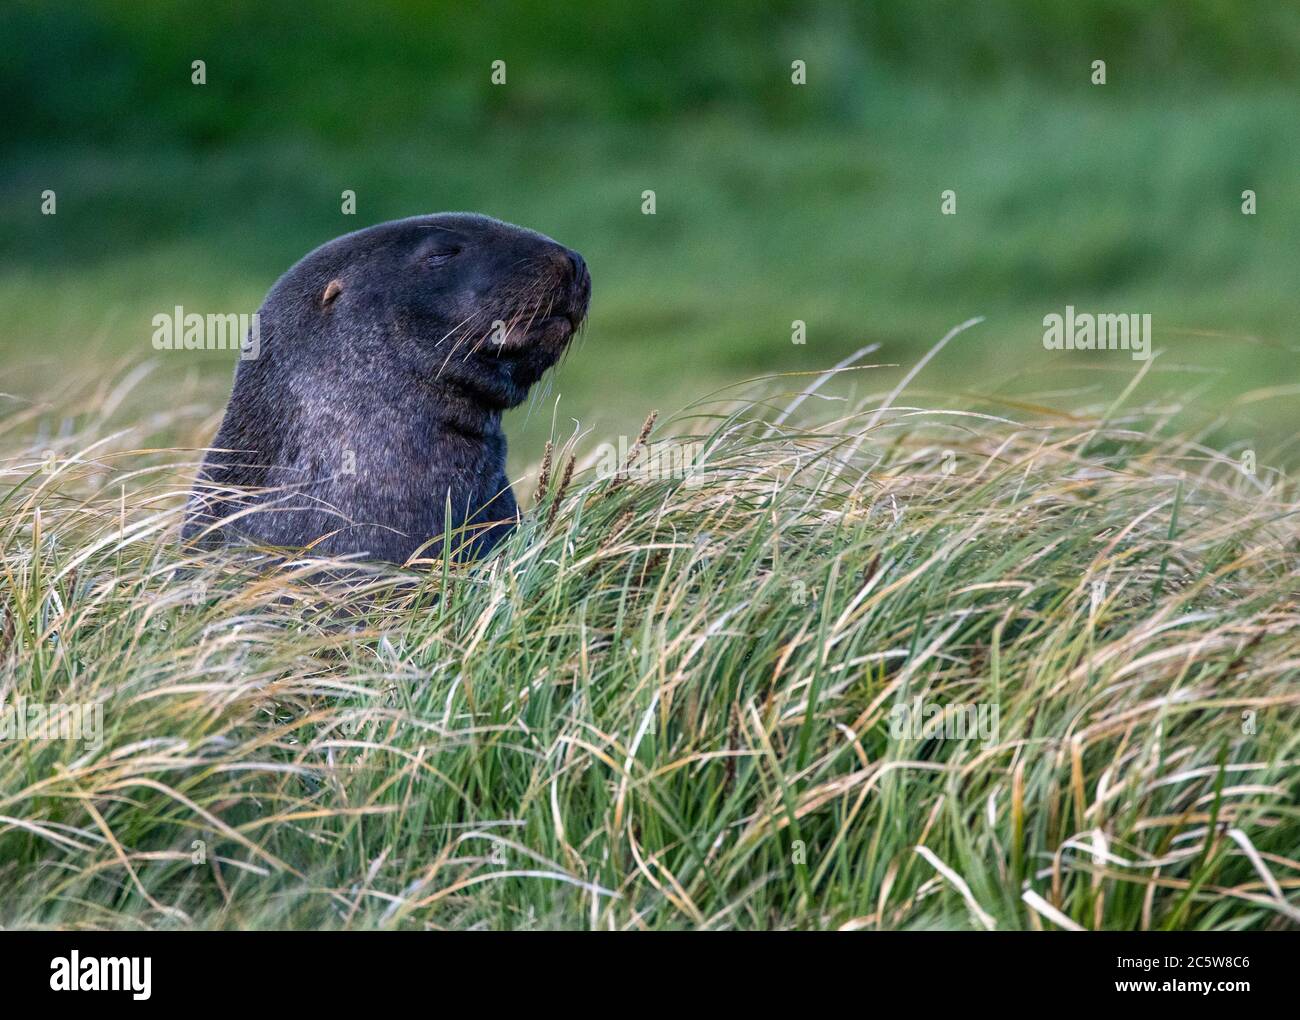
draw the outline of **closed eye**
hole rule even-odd
[[[449,249],[435,251],[427,253],[425,257],[426,263],[433,266],[440,266],[447,262],[460,252],[461,248],[447,248]]]

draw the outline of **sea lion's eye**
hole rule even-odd
[[[426,263],[433,266],[439,266],[444,264],[460,252],[460,248],[448,248],[427,253],[425,257]]]

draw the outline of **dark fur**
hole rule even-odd
[[[517,507],[506,476],[501,411],[522,403],[532,385],[556,362],[586,314],[591,281],[581,256],[539,234],[473,214],[439,214],[386,223],[335,239],[310,253],[278,280],[260,309],[260,357],[239,362],[226,415],[192,492],[183,536],[207,545],[237,537],[284,548],[313,545],[314,553],[401,562],[448,529],[472,524],[476,536],[461,555],[482,556],[512,529]],[[492,330],[496,319],[507,323],[504,342]],[[348,450],[355,455],[355,473],[346,473]],[[441,555],[440,541],[422,555]]]

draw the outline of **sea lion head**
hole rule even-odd
[[[274,324],[267,352],[274,357],[278,338],[291,347],[308,337],[314,349],[300,353],[332,360],[354,377],[396,371],[413,374],[420,381],[452,388],[493,411],[523,402],[530,387],[557,361],[586,318],[591,289],[590,276],[582,256],[544,235],[477,214],[443,213],[384,223],[335,239],[307,255],[275,286],[267,307],[292,308],[295,322]]]
[[[506,444],[500,412],[524,401],[529,389],[561,355],[586,316],[592,281],[579,254],[540,234],[475,214],[437,214],[381,224],[330,241],[298,261],[271,289],[258,314],[260,344],[253,357],[238,361],[232,395],[219,431],[196,480],[184,535],[205,544],[237,537],[272,546],[311,547],[316,553],[403,562],[450,530],[472,525],[476,533],[456,556],[480,556],[509,533],[519,512],[505,472]]]

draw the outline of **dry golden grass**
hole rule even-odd
[[[0,695],[4,703],[102,705],[102,740],[0,740],[0,918],[5,924],[80,927],[895,927],[1272,928],[1296,925],[1300,835],[1296,804],[1300,690],[1296,485],[1163,429],[1151,414],[1112,407],[996,415],[933,411],[869,399],[832,420],[765,389],[647,430],[635,446],[703,441],[706,467],[697,477],[600,477],[568,446],[549,456],[539,503],[491,560],[470,568],[435,558],[407,569],[367,568],[346,584],[321,581],[321,560],[198,556],[177,548],[178,509],[214,413],[181,387],[150,397],[116,376],[30,407],[10,398],[0,424],[5,489],[0,497]],[[896,705],[937,706],[951,722],[970,709],[997,723],[983,738],[900,730]]]

